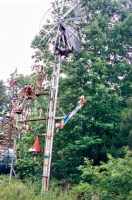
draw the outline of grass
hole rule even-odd
[[[40,194],[40,189],[37,189],[41,187],[37,187],[39,186],[31,183],[31,182],[22,183],[21,181],[14,179],[12,181],[10,185],[9,182],[9,176],[2,175],[1,177],[0,175],[0,199],[3,200],[74,200],[74,198],[70,197],[70,195],[65,190],[65,192],[60,188],[51,188],[51,190],[46,192],[44,196],[42,197]]]

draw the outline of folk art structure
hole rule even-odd
[[[45,136],[45,146],[43,166],[42,183],[42,194],[46,190],[48,190],[49,184],[51,163],[53,142],[54,132],[54,128],[57,131],[64,128],[65,124],[81,109],[86,102],[85,97],[82,95],[79,100],[77,107],[73,111],[62,117],[56,117],[57,101],[61,62],[62,59],[67,59],[68,56],[74,52],[79,52],[81,49],[81,44],[78,31],[79,22],[81,19],[82,14],[82,10],[80,0],[62,0],[54,3],[51,9],[49,9],[45,16],[47,23],[53,24],[53,27],[57,27],[57,30],[54,41],[53,53],[54,57],[52,76],[50,84],[46,79],[45,72],[46,68],[42,65],[38,64],[32,65],[32,70],[34,70],[36,74],[36,85],[35,87],[29,84],[26,85],[22,88],[18,88],[17,81],[23,76],[17,74],[17,68],[12,75],[12,78],[10,82],[10,100],[12,104],[11,108],[8,107],[5,102],[1,105],[0,132],[0,166],[10,167],[10,178],[9,182],[11,182],[12,172],[15,176],[15,172],[13,168],[13,164],[16,159],[16,142],[20,132],[25,131],[32,131],[32,127],[26,124],[22,126],[19,125],[19,122],[37,121],[43,120],[47,120],[47,128]],[[38,119],[28,119],[29,113],[26,109],[28,105],[38,97],[44,95],[46,95],[45,90],[50,85],[49,98],[49,108],[48,117],[42,118],[42,111],[40,108],[40,115]],[[40,147],[39,140],[39,135],[37,135],[35,141],[33,145],[28,151],[36,155],[42,151]],[[56,118],[61,120],[59,123],[55,123]],[[46,16],[50,16],[50,20],[47,20]],[[47,34],[44,39],[49,36]],[[0,170],[4,170],[1,167]]]

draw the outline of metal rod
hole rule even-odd
[[[60,72],[61,62],[60,64],[61,60],[60,55],[55,55],[54,62],[53,72],[51,84],[51,91],[50,98],[49,113],[48,122],[47,133],[45,141],[44,162],[43,165],[42,188],[42,195],[47,189],[48,191],[49,183],[50,173],[51,163],[52,153],[53,141],[54,131],[55,119],[57,103],[58,89]],[[60,26],[59,24],[56,37],[55,44],[56,45],[59,34],[59,30]],[[59,15],[61,15],[63,11],[64,2],[62,2]],[[54,101],[51,100],[54,99]]]
[[[49,93],[45,93],[47,92],[39,94],[39,96],[45,95],[49,96]]]
[[[13,171],[15,176],[15,172],[13,168],[14,160],[14,158],[13,158],[15,154],[14,154],[16,146],[16,136],[14,136],[14,140],[13,149],[13,153],[11,162],[10,167],[10,172],[9,185],[11,182],[12,177],[12,173]]]
[[[13,151],[12,159],[10,167],[10,175],[9,184],[11,183],[12,175],[13,170],[14,171],[13,167],[15,155],[15,152],[14,154],[16,147],[16,134],[15,134],[14,133],[14,138]],[[16,115],[16,127],[18,123],[18,115]],[[15,132],[16,133],[16,130]],[[15,172],[14,173],[15,175]]]
[[[22,120],[18,121],[18,123],[24,123],[28,122],[35,121],[48,120],[50,118],[36,118],[36,119]],[[53,119],[62,119],[66,116],[61,116],[60,117],[56,117]]]
[[[42,186],[42,195],[44,191],[48,190],[49,183],[50,171],[51,165],[52,151],[53,141],[54,131],[55,117],[57,104],[58,86],[59,82],[60,68],[60,54],[59,56],[55,56],[55,62],[53,70],[54,70],[53,73],[52,80],[50,101],[49,112],[48,124],[46,137],[45,144],[44,158],[43,169]],[[56,76],[53,75],[56,74]],[[54,101],[51,100],[54,99]]]
[[[40,162],[35,161],[36,164],[42,169],[44,168],[38,163]]]
[[[46,120],[48,120],[48,118],[38,118],[34,119],[22,120],[18,121],[18,123],[23,123],[35,121]]]

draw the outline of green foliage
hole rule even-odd
[[[10,185],[7,181],[7,177],[0,176],[0,187],[1,189],[0,194],[0,198],[4,200],[8,200],[8,199],[12,200],[16,199],[21,200],[27,200],[31,199],[38,200],[37,195],[35,195],[35,186],[34,188],[33,184],[31,188],[25,185],[20,181],[14,179]]]
[[[34,156],[27,150],[33,146],[34,140],[32,139],[31,141],[31,136],[25,136],[19,144],[17,148],[18,152],[18,158],[15,164],[15,166],[16,172],[18,177],[24,181],[31,180],[33,182],[38,182],[38,183],[41,188],[41,180],[42,170],[38,165],[35,161],[34,163]],[[39,155],[37,158],[39,161],[40,166],[42,163],[42,159]]]
[[[58,105],[66,114],[72,111],[76,106],[80,95],[84,95],[87,101],[86,105],[80,110],[76,116],[67,123],[64,129],[55,134],[53,150],[51,174],[53,177],[73,183],[78,183],[80,180],[80,173],[78,170],[78,166],[84,164],[84,157],[87,157],[93,160],[93,165],[97,165],[102,161],[107,161],[107,153],[111,154],[115,157],[124,156],[124,146],[129,144],[125,140],[123,134],[120,130],[121,111],[126,108],[126,99],[130,97],[132,93],[132,86],[131,82],[132,78],[132,73],[131,56],[130,58],[132,36],[131,31],[132,22],[131,17],[131,11],[127,5],[124,10],[123,4],[128,5],[128,1],[113,1],[99,0],[87,1],[83,0],[83,5],[85,8],[86,16],[84,20],[80,25],[82,49],[79,53],[73,53],[67,60],[63,60],[62,64],[61,73],[65,75],[65,78],[60,78],[58,101]],[[54,37],[56,33],[56,26],[52,32],[48,32],[51,28],[50,26],[46,26],[41,30],[32,43],[32,47],[36,50],[35,56],[37,60],[43,60],[49,70],[48,74],[51,74],[51,68],[53,64],[53,54],[51,55],[47,47],[54,44]],[[57,112],[57,116],[62,114],[58,108]]]
[[[71,200],[75,199],[69,196],[68,192],[64,191],[60,188],[55,188],[52,183],[52,185],[50,191],[45,192],[44,196],[41,196],[40,191],[40,187],[38,190],[37,184],[33,184],[29,181],[26,181],[26,183],[22,183],[21,181],[13,179],[11,184],[8,184],[8,179],[9,177],[4,176],[0,176],[0,189],[1,187],[0,194],[0,198],[4,200],[15,200],[13,199],[22,200],[31,200],[29,199],[38,200],[53,200],[51,199],[58,200]]]
[[[100,166],[93,166],[91,161],[87,159],[85,159],[85,166],[80,166],[79,168],[82,172],[81,178],[82,180],[82,186],[84,181],[84,189],[87,181],[90,185],[90,188],[93,194],[94,193],[98,193],[102,200],[105,199],[111,199],[109,200],[118,199],[131,199],[132,191],[132,181],[131,177],[132,169],[132,151],[130,151],[127,147],[126,152],[126,154],[124,158],[113,158],[109,153],[108,155],[108,159],[109,159],[107,163],[101,163]],[[77,188],[79,187],[78,185]]]
[[[102,163],[98,166],[93,166],[93,162],[85,158],[85,165],[79,167],[82,173],[80,183],[71,187],[71,185],[67,183],[63,183],[55,180],[51,180],[49,190],[44,193],[44,196],[40,196],[40,187],[38,187],[38,182],[33,183],[28,180],[23,183],[20,181],[13,178],[11,184],[8,184],[9,176],[0,176],[0,188],[1,186],[0,196],[3,200],[12,199],[12,200],[17,199],[22,199],[27,200],[31,199],[38,200],[38,199],[51,200],[53,199],[58,200],[64,199],[65,200],[86,200],[97,199],[106,200],[104,199],[112,200],[117,199],[122,200],[124,199],[131,200],[132,190],[132,181],[131,177],[132,169],[132,152],[127,148],[125,149],[126,154],[124,158],[114,158],[108,153],[108,163]]]
[[[71,196],[75,196],[75,199],[78,200],[91,200],[92,188],[90,184],[86,183],[80,183],[80,184],[75,186],[71,189],[70,194]]]
[[[124,149],[127,144],[131,147],[132,132],[131,129],[131,106],[126,104],[126,99],[130,98],[132,93],[132,67],[131,63],[132,17],[130,7],[123,7],[124,4],[128,6],[128,1],[97,0],[87,1],[83,1],[86,12],[86,17],[80,26],[82,42],[82,52],[70,54],[69,59],[63,60],[61,69],[61,73],[66,76],[60,78],[58,101],[59,108],[56,114],[58,116],[62,115],[60,108],[66,114],[72,111],[76,106],[80,96],[84,95],[87,101],[85,106],[79,111],[77,115],[73,118],[65,125],[64,129],[55,134],[52,157],[51,177],[59,179],[59,183],[47,193],[44,199],[91,199],[94,195],[99,196],[101,200],[126,199],[130,200],[132,193],[132,183],[130,175],[131,174],[132,158],[131,153],[128,149],[124,158]],[[23,136],[21,141],[18,146],[18,161],[16,165],[16,169],[18,174],[25,182],[29,179],[36,184],[41,185],[42,170],[33,160],[32,154],[28,153],[28,149],[33,145],[34,139],[34,135],[30,134]],[[50,52],[50,48],[54,43],[54,38],[56,34],[56,26],[51,33],[51,26],[45,26],[35,38],[31,45],[36,50],[34,56],[37,62],[42,60],[47,67],[47,73],[49,81],[52,73],[53,59],[53,52]],[[46,98],[38,98],[32,105],[32,117],[38,116],[38,111],[42,105],[44,113],[46,113]],[[42,133],[46,128],[46,123],[35,122],[30,124],[36,127],[36,133]],[[19,81],[19,85],[30,84],[35,84],[34,75]],[[69,195],[64,193],[58,186],[72,187],[74,184],[78,184],[69,191]],[[42,166],[43,158],[43,154],[37,156]],[[42,147],[44,144],[44,140],[42,137],[40,140]]]
[[[124,140],[124,145],[130,145],[128,146],[132,148],[132,100],[130,97],[127,102],[128,107],[123,110],[121,115],[121,119],[120,132],[123,142]]]
[[[124,170],[125,164],[122,164],[127,157],[118,159],[124,155],[124,148],[127,144],[131,147],[132,134],[131,127],[131,107],[126,104],[126,99],[130,98],[132,93],[132,72],[131,57],[132,33],[132,16],[130,6],[123,7],[123,5],[128,5],[128,1],[104,0],[83,0],[86,12],[86,17],[80,25],[82,44],[82,52],[70,54],[69,59],[63,60],[61,70],[61,74],[66,76],[60,78],[58,101],[59,108],[56,114],[58,116],[62,115],[60,108],[66,114],[72,111],[76,106],[80,96],[84,95],[87,101],[85,106],[79,111],[77,115],[73,118],[65,125],[64,129],[55,134],[54,139],[54,143],[52,157],[51,176],[61,180],[61,182],[71,184],[79,183],[81,180],[89,183],[82,184],[73,189],[73,194],[78,190],[76,198],[88,198],[95,192],[99,193],[102,199],[123,198],[120,188],[122,188],[129,199],[129,182],[127,171]],[[27,150],[32,147],[34,140],[34,133],[23,135],[17,147],[18,151],[18,160],[16,166],[16,170],[19,176],[25,181],[30,178],[33,182],[37,182],[41,185],[41,180],[42,170],[33,160],[32,156]],[[31,45],[36,50],[34,56],[37,62],[41,60],[46,64],[48,80],[51,78],[53,62],[53,52],[50,52],[50,47],[54,45],[54,40],[56,33],[56,27],[51,30],[51,26],[44,26],[40,33],[36,36]],[[38,97],[30,105],[32,112],[31,118],[39,116],[39,110],[42,106],[43,112],[43,116],[47,115],[48,98]],[[18,85],[20,88],[27,84],[35,85],[34,73],[18,81]],[[35,127],[36,133],[44,133],[46,129],[46,122],[31,122],[30,125]],[[85,169],[85,157],[93,161],[93,163],[87,164],[90,170]],[[99,167],[100,161],[106,162],[108,159],[107,155],[108,153],[117,158],[109,158],[108,164],[102,163]],[[43,159],[43,154],[40,154],[37,159],[39,160],[39,164],[42,165]],[[41,147],[44,147],[44,138],[40,138]],[[54,193],[50,192],[48,198],[53,198]],[[82,176],[78,167],[82,164]],[[128,168],[132,164],[128,162]],[[121,180],[120,174],[122,174],[123,180]],[[126,189],[128,181],[128,190]]]
[[[31,84],[29,85],[35,86],[35,80],[36,82],[35,78],[35,74],[33,72],[33,74],[25,76],[24,78],[24,76],[17,81],[17,84],[19,88],[21,88],[26,85]]]

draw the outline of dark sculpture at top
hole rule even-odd
[[[67,57],[69,53],[78,52],[81,50],[80,38],[79,37],[77,30],[73,27],[69,25],[64,24],[66,23],[61,23],[60,25],[62,32],[60,36],[60,40],[63,44],[65,48],[66,49],[61,49],[60,50],[59,45],[57,42],[55,49],[55,55],[58,54],[62,55],[60,56],[65,56]]]
[[[78,25],[78,20],[81,20],[82,12],[83,8],[81,8],[80,0],[75,0],[71,1],[65,0],[63,4],[63,6],[68,8],[67,12],[64,13],[60,18],[58,17],[57,21],[58,21],[61,33],[59,37],[59,41],[61,42],[57,42],[55,46],[55,50],[54,55],[59,55],[67,57],[70,53],[77,52],[79,52],[81,49],[81,44],[78,31],[77,29]],[[66,18],[66,17],[72,10],[74,14],[74,18],[73,15],[69,18]],[[68,23],[68,22],[72,22],[73,23]]]

